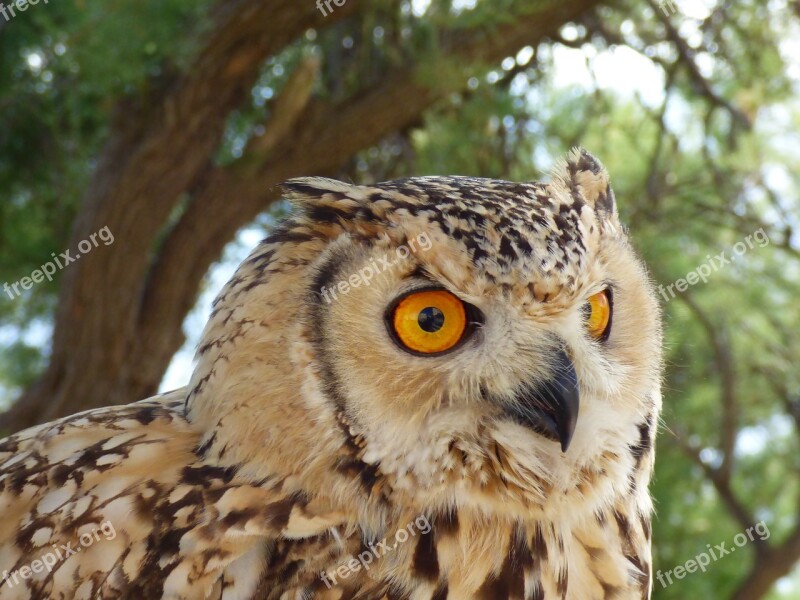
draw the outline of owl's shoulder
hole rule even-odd
[[[189,460],[197,440],[183,414],[183,393],[180,390],[131,404],[91,410],[25,430],[0,441],[0,495],[7,497],[22,496],[30,499],[57,490],[66,497],[66,488],[75,492],[94,486],[96,478],[111,472],[117,477],[135,464],[149,464],[151,474],[157,474],[160,462],[174,461],[178,457]]]
[[[258,574],[265,559],[263,541],[284,536],[318,534],[339,519],[319,519],[306,497],[288,492],[279,481],[268,477],[257,483],[239,480],[236,466],[218,464],[203,455],[199,436],[184,415],[185,392],[181,390],[130,405],[89,411],[19,433],[0,442],[0,576],[0,600],[36,597],[82,597],[105,598],[183,597],[200,588],[211,593],[222,586],[235,597],[242,597],[258,583]]]

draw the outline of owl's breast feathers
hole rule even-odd
[[[355,514],[347,515],[292,487],[286,479],[267,477],[257,482],[238,482],[236,468],[210,464],[198,446],[200,438],[184,417],[183,393],[177,392],[130,405],[91,411],[22,432],[0,442],[0,600],[39,598],[360,598],[366,600],[405,598],[457,599],[648,598],[649,522],[632,506],[620,505],[598,514],[574,531],[564,532],[550,524],[489,520],[486,516],[461,510],[422,515],[395,506],[383,530],[366,535]]]

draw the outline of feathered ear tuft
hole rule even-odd
[[[601,219],[617,219],[617,209],[614,193],[610,185],[608,173],[600,162],[586,150],[578,147],[571,150],[565,159],[556,164],[552,174],[554,182],[564,186],[568,192],[579,195],[586,203],[592,207]]]
[[[353,192],[357,186],[329,178],[319,177],[302,177],[288,180],[281,185],[286,199],[299,208],[306,208],[310,205],[313,205],[352,198]]]
[[[338,235],[336,229],[363,232],[366,227],[362,221],[381,217],[381,210],[371,211],[365,209],[370,202],[369,196],[371,188],[360,186],[322,177],[303,177],[289,180],[282,184],[284,196],[299,212],[298,217],[306,219],[317,226],[321,226],[327,236]]]

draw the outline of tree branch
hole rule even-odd
[[[730,481],[722,477],[720,471],[702,459],[701,454],[701,448],[689,441],[689,434],[679,428],[673,427],[675,438],[681,448],[688,457],[703,470],[706,477],[712,484],[730,513],[744,530],[755,523],[754,517],[735,495],[730,485]]]
[[[654,0],[647,0],[657,17],[665,27],[667,38],[674,44],[680,60],[687,70],[690,80],[698,93],[708,99],[711,104],[723,108],[748,131],[752,126],[749,117],[727,100],[714,91],[709,83],[700,71],[694,59],[695,53],[689,46],[662,10],[658,8]]]
[[[727,336],[710,318],[689,295],[683,294],[681,298],[696,316],[708,335],[714,349],[716,360],[722,378],[723,430],[722,436],[723,462],[717,469],[702,459],[700,448],[690,442],[687,433],[676,429],[675,438],[682,449],[703,471],[706,477],[713,485],[729,512],[745,531],[755,524],[755,518],[735,494],[731,486],[732,459],[737,428],[737,407],[735,395],[735,372]],[[757,538],[753,540],[755,551],[755,564],[733,595],[730,600],[750,600],[764,597],[779,579],[789,574],[800,559],[800,504],[799,500],[795,528],[780,545],[772,545],[765,539]],[[788,410],[800,427],[800,417],[791,408],[796,408],[786,393],[782,398]],[[776,392],[780,392],[782,388],[772,385]],[[773,385],[773,378],[768,378]]]
[[[680,297],[695,315],[705,331],[712,346],[715,357],[715,363],[720,376],[721,386],[720,398],[722,410],[722,420],[721,443],[722,463],[716,471],[716,476],[726,483],[730,480],[735,458],[734,451],[738,428],[739,409],[736,394],[736,371],[732,354],[730,340],[724,327],[716,325],[688,293],[684,293]]]
[[[73,226],[70,248],[105,226],[115,235],[114,249],[96,250],[65,270],[61,284],[51,356],[46,372],[7,413],[0,415],[0,430],[15,430],[91,406],[128,402],[153,393],[167,362],[183,341],[180,328],[169,328],[143,340],[138,315],[152,253],[161,231],[186,189],[209,164],[210,157],[220,143],[228,113],[245,101],[266,57],[276,54],[311,27],[330,24],[356,11],[362,2],[351,0],[324,19],[313,3],[289,0],[232,0],[219,3],[213,13],[216,27],[186,75],[161,88],[160,96],[141,103],[156,109],[132,113],[121,111],[112,135],[103,150],[81,210]],[[182,310],[180,302],[169,309]],[[142,345],[149,345],[149,351],[141,352]],[[144,353],[144,361],[135,360]]]
[[[307,174],[330,175],[347,163],[352,155],[377,143],[393,132],[418,123],[423,112],[448,94],[466,89],[467,77],[447,85],[442,82],[427,82],[418,74],[425,64],[395,69],[369,88],[340,104],[333,104],[320,100],[310,102],[297,124],[282,140],[272,145],[271,160],[253,166],[253,155],[245,156],[235,165],[224,168],[212,168],[194,188],[192,200],[187,210],[166,241],[161,258],[150,275],[154,282],[170,282],[170,286],[155,284],[148,286],[152,293],[146,301],[149,306],[169,305],[167,295],[194,297],[209,264],[220,255],[224,246],[242,226],[250,222],[279,196],[278,184],[289,178]],[[491,31],[479,30],[451,32],[443,35],[441,61],[494,63],[528,45],[535,46],[565,23],[597,4],[596,0],[574,0],[565,2],[550,3],[545,9],[521,16],[510,24]],[[157,318],[153,317],[147,328],[157,326]]]
[[[731,597],[731,600],[751,600],[765,597],[773,587],[776,581],[790,574],[796,564],[800,559],[800,526],[799,524],[780,546],[773,547],[762,556],[757,556],[755,564],[745,579]]]

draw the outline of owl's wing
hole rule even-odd
[[[25,431],[0,442],[0,600],[39,598],[182,598],[249,597],[258,586],[271,540],[319,535],[338,523],[339,515],[320,515],[304,495],[283,492],[280,480],[253,485],[236,483],[235,470],[206,463],[196,452],[199,437],[184,417],[182,389],[172,393],[130,405],[90,411]]]

